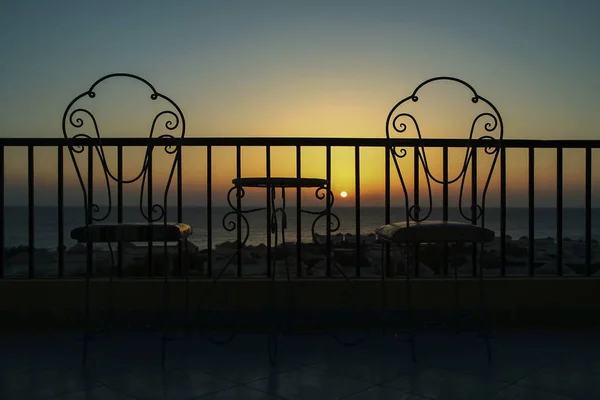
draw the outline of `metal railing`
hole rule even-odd
[[[56,227],[58,258],[57,278],[65,277],[64,173],[65,163],[63,152],[70,146],[79,145],[89,148],[98,145],[116,148],[119,155],[123,149],[132,146],[137,147],[179,145],[183,148],[204,148],[206,152],[206,213],[207,233],[206,266],[205,277],[213,277],[214,245],[213,232],[219,228],[212,225],[214,173],[215,159],[211,156],[214,147],[229,147],[235,149],[236,177],[241,177],[242,147],[260,147],[265,149],[266,159],[266,175],[270,174],[272,148],[291,147],[295,149],[296,177],[301,178],[302,149],[309,146],[325,149],[325,168],[327,181],[331,183],[332,149],[340,147],[354,149],[354,219],[356,243],[353,244],[355,253],[355,277],[361,277],[360,260],[365,250],[359,239],[361,235],[361,149],[370,148],[390,149],[394,146],[408,148],[420,147],[441,149],[444,155],[443,170],[447,177],[447,154],[449,149],[466,147],[479,148],[489,146],[489,142],[481,142],[457,139],[367,139],[331,138],[223,138],[148,139],[144,138],[104,138],[101,143],[97,139],[29,138],[0,138],[0,219],[2,226],[0,233],[0,278],[4,278],[7,263],[5,237],[6,226],[5,209],[5,177],[7,173],[5,158],[7,148],[27,148],[28,226],[28,278],[35,278],[35,212],[34,191],[36,186],[34,157],[36,148],[55,148],[57,152],[56,162],[57,172],[57,212],[58,223]],[[590,276],[594,274],[592,260],[592,149],[600,148],[600,140],[516,140],[506,139],[501,142],[498,170],[494,173],[500,176],[499,204],[500,214],[500,228],[496,236],[500,238],[499,276],[507,276],[507,153],[512,149],[527,149],[528,169],[528,243],[527,276],[535,276],[535,165],[535,155],[537,149],[553,149],[556,154],[556,275],[563,276],[563,229],[564,169],[563,154],[565,149],[583,149],[585,153],[585,206],[584,251],[585,269],[581,275]],[[298,189],[296,214],[297,275],[301,275],[302,252],[300,214],[301,195]],[[325,247],[327,263],[326,276],[332,277],[331,261],[332,247],[331,232],[327,229]],[[182,222],[181,167],[176,170],[178,222]],[[391,182],[396,178],[388,161],[385,166],[385,198],[390,199]],[[123,198],[121,190],[118,197],[119,222],[122,218]],[[384,223],[390,222],[390,201],[386,201]],[[444,188],[443,209],[447,218],[448,196]],[[237,278],[244,276],[238,256]],[[123,157],[118,157],[118,170],[122,171]],[[439,275],[447,275],[447,264]],[[394,272],[388,269],[387,276],[392,276]],[[119,256],[119,272],[123,266]]]

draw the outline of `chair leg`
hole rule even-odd
[[[85,367],[87,363],[88,348],[90,332],[89,331],[89,316],[90,312],[89,308],[90,298],[90,280],[89,276],[86,271],[85,285],[84,316],[84,327],[83,340],[82,363],[83,367]]]
[[[411,282],[410,275],[410,257],[408,254],[406,258],[405,273],[406,293],[407,329],[406,328],[407,335],[407,339],[409,343],[411,352],[411,358],[413,363],[417,363],[416,354],[416,350],[414,328],[412,310]],[[398,333],[396,333],[396,337],[398,338]]]
[[[460,332],[460,307],[459,292],[458,269],[458,264],[455,263],[454,268],[454,314],[453,318],[454,332],[456,333]]]
[[[276,263],[276,259],[273,263],[270,292],[269,300],[271,312],[271,322],[272,326],[267,338],[267,347],[269,360],[271,367],[277,363],[279,357],[278,346],[278,336],[276,318],[277,318],[276,311],[276,300],[275,285]]]
[[[385,245],[382,244],[381,247],[380,257],[381,263],[381,311],[382,319],[381,334],[385,336],[387,329],[387,325],[386,321],[387,313],[387,302],[385,280],[385,270],[386,266],[384,264],[384,249],[383,251]],[[361,238],[357,238],[358,241]]]
[[[106,326],[107,334],[110,338],[113,326],[113,313],[112,302],[113,282],[114,278],[113,273],[115,266],[115,259],[112,246],[110,242],[108,244],[109,248],[110,260],[109,275],[109,279],[107,291],[107,307]]]
[[[168,323],[168,272],[168,266],[166,262],[163,268],[163,325],[161,341],[161,366],[164,371],[166,360],[166,348],[168,337],[167,339]],[[166,255],[167,253],[167,246],[165,241],[164,247],[165,249],[165,260],[167,259]]]
[[[93,267],[93,250],[92,243],[88,240],[86,247],[86,256],[85,279],[84,304],[84,326],[82,358],[82,364],[84,368],[87,365],[88,351],[90,336],[90,285],[91,271]]]
[[[416,364],[416,355],[415,340],[413,328],[414,326],[412,318],[411,284],[410,273],[410,269],[407,265],[406,276],[406,292],[407,312],[408,334],[408,338],[411,348],[411,352],[412,362]]]
[[[185,275],[185,286],[184,290],[185,300],[185,332],[188,336],[190,329],[189,304],[189,285],[190,277],[189,279],[190,272],[191,260],[191,256],[188,251],[189,250],[188,245],[188,240],[186,237],[184,240],[184,251],[187,258]]]
[[[490,341],[491,337],[487,323],[486,307],[485,296],[485,289],[483,283],[483,267],[482,263],[483,253],[483,246],[482,246],[480,258],[479,269],[479,280],[480,302],[480,326],[481,330],[480,335],[485,339],[486,350],[488,361],[492,361],[492,356],[491,345]]]
[[[276,308],[276,301],[275,282],[277,261],[275,256],[274,258],[272,270],[269,301],[271,312],[271,330],[268,334],[267,341],[267,348],[269,361],[271,366],[273,366],[278,362],[279,357],[277,324],[276,321],[277,317]],[[272,224],[275,228],[275,241],[274,245],[276,253],[278,242],[278,232],[277,217],[274,199],[274,193],[271,197],[273,214],[271,218]]]

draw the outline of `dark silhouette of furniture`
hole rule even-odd
[[[270,280],[270,291],[266,308],[271,314],[269,318],[272,325],[267,338],[267,345],[269,360],[272,365],[276,364],[279,358],[278,343],[280,333],[290,332],[294,321],[295,313],[292,275],[287,255],[287,244],[285,235],[287,227],[286,190],[314,189],[316,199],[325,200],[326,206],[322,210],[316,211],[305,209],[299,209],[300,214],[308,214],[314,216],[311,228],[313,244],[325,249],[327,243],[318,243],[316,231],[317,225],[320,220],[324,219],[329,234],[338,230],[340,226],[339,218],[332,211],[334,196],[327,179],[317,178],[282,177],[245,177],[231,180],[233,185],[226,198],[231,210],[223,216],[222,225],[226,231],[237,233],[236,250],[218,271],[213,280],[209,290],[205,294],[205,301],[211,301],[218,282],[237,257],[238,263],[238,276],[242,276],[241,265],[241,255],[250,234],[250,226],[247,215],[257,212],[266,211],[269,230],[267,244],[269,249],[273,246],[272,258],[267,264],[267,276]],[[287,281],[288,306],[283,327],[277,327],[275,284],[277,269],[277,248],[283,249],[285,274]],[[267,195],[267,207],[251,208],[245,208],[242,204],[247,189],[266,189]],[[218,340],[205,335],[208,340],[219,345],[226,345],[237,335],[234,330],[222,340]],[[332,265],[357,293],[356,288],[340,266],[330,259]],[[351,345],[359,342],[347,343],[334,334],[335,338],[343,344]],[[280,204],[276,205],[279,192]]]
[[[333,194],[326,179],[316,178],[276,177],[245,177],[232,180],[233,187],[228,191],[227,200],[231,209],[223,218],[223,226],[225,230],[232,231],[237,230],[237,250],[217,274],[213,282],[217,282],[236,257],[240,257],[242,250],[248,239],[250,231],[250,226],[246,215],[260,211],[266,211],[269,222],[269,236],[274,235],[274,250],[275,254],[280,244],[284,254],[284,265],[287,279],[289,298],[288,323],[282,330],[288,330],[292,320],[294,311],[292,282],[287,255],[287,250],[285,233],[287,228],[286,189],[315,189],[315,196],[321,200],[326,199],[326,208],[320,211],[300,210],[301,213],[315,215],[311,229],[314,241],[316,225],[321,218],[329,218],[329,232],[339,229],[339,219],[331,210],[334,200]],[[273,256],[271,262],[267,266],[267,277],[271,280],[269,300],[267,307],[272,312],[271,320],[273,326],[268,335],[267,344],[269,360],[272,365],[278,361],[278,339],[279,329],[275,326],[276,318],[275,278],[277,271],[277,258]],[[241,202],[248,188],[265,188],[267,193],[267,207],[244,209]],[[232,333],[227,340],[221,341],[210,340],[218,344],[225,344],[231,340],[236,333]],[[281,206],[276,206],[277,191],[280,192]],[[245,232],[242,236],[241,226],[245,225]],[[231,198],[235,196],[235,201]],[[231,217],[236,217],[235,221]],[[237,272],[241,274],[241,270]]]
[[[401,186],[405,212],[404,221],[385,224],[376,230],[376,235],[385,242],[400,246],[406,255],[405,268],[408,328],[407,332],[413,359],[416,360],[414,343],[413,314],[411,299],[411,275],[416,273],[419,263],[419,248],[424,243],[443,243],[446,262],[452,259],[448,243],[471,244],[473,268],[473,273],[479,277],[480,323],[481,334],[485,339],[488,358],[491,360],[490,337],[485,318],[485,296],[483,282],[483,265],[484,243],[494,240],[494,231],[485,227],[485,208],[486,196],[501,146],[503,131],[502,118],[494,105],[475,91],[468,83],[454,77],[436,77],[421,83],[412,94],[399,101],[391,110],[386,120],[386,136],[389,141],[389,156],[393,161]],[[460,163],[455,174],[449,175],[448,156],[448,146],[442,151],[442,174],[437,174],[432,171],[430,148],[424,146],[423,139],[434,137],[424,126],[437,121],[452,135],[465,141],[461,148]],[[445,87],[464,91],[464,97],[444,99],[443,107],[458,106],[468,114],[455,117],[469,122],[465,126],[459,127],[446,123],[439,114],[429,112],[419,114],[419,106],[431,99],[430,91],[434,88]],[[436,184],[441,187],[443,194],[443,214],[441,220],[433,220],[432,216],[434,200],[431,187]],[[458,211],[459,221],[449,221],[449,188],[459,186]],[[489,164],[489,168],[479,169],[485,179],[482,190],[478,183],[478,160]],[[455,289],[455,315],[458,311],[458,265],[454,265]],[[415,140],[410,146],[403,145],[403,138]],[[404,171],[412,169],[412,185],[407,182],[409,175]],[[421,175],[425,176],[425,189],[420,186]],[[471,184],[470,193],[465,191],[469,179]]]
[[[83,360],[84,366],[87,359],[88,343],[92,336],[90,329],[90,281],[94,274],[94,243],[108,244],[110,255],[108,278],[107,331],[110,332],[112,317],[111,297],[114,274],[121,271],[124,243],[131,242],[143,242],[148,244],[148,276],[163,275],[162,362],[164,368],[169,326],[168,298],[169,258],[178,260],[180,272],[184,273],[182,252],[189,256],[187,250],[188,237],[192,234],[192,227],[181,222],[181,147],[179,141],[185,134],[185,120],[181,109],[168,97],[158,92],[147,80],[135,75],[124,73],[108,74],[94,82],[90,88],[73,99],[64,112],[62,123],[63,134],[68,140],[68,148],[83,195],[85,214],[85,224],[71,231],[71,238],[86,244],[85,295],[84,303],[85,313]],[[144,156],[139,169],[125,178],[124,167],[123,146],[117,144],[117,158],[116,163],[110,161],[109,153],[110,147],[104,145],[105,133],[103,129],[106,125],[119,125],[121,134],[127,133],[131,139],[132,127],[136,122],[133,117],[137,112],[134,102],[125,102],[118,98],[107,98],[105,90],[118,88],[131,83],[142,84],[143,96],[134,100],[142,102],[142,109],[147,112],[151,107],[158,107],[158,111],[150,111],[148,120],[144,119],[143,135]],[[169,172],[164,186],[158,188],[153,180],[155,146],[146,139],[164,139],[160,146],[164,146],[165,156],[169,161]],[[133,186],[139,184],[139,213],[136,222],[125,222],[123,214],[123,185]],[[168,222],[168,205],[169,193],[174,177],[177,177],[177,223]],[[153,250],[155,242],[163,242],[162,271],[155,271],[154,261],[157,257]],[[176,242],[178,255],[170,258],[168,242]],[[186,320],[187,316],[189,274],[185,262],[186,294]],[[104,117],[114,111],[125,112],[126,116]],[[118,244],[118,272],[113,249],[113,244]],[[157,188],[160,193],[158,201],[154,202],[154,193]],[[98,161],[99,167],[93,168]],[[133,159],[128,156],[128,162]]]

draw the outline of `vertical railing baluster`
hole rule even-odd
[[[207,222],[207,276],[212,278],[212,209],[212,148],[209,144],[207,147],[207,216],[206,214]]]
[[[271,189],[267,186],[266,195],[266,202],[267,206],[266,221],[267,243],[267,277],[271,277],[271,275],[276,271],[272,271],[272,252],[271,248],[272,244],[271,231],[271,213],[275,211],[271,209]],[[268,144],[266,147],[266,177],[269,178],[271,177],[271,148]]]
[[[296,210],[296,235],[297,239],[296,246],[296,255],[297,263],[296,267],[297,271],[297,277],[302,277],[302,252],[301,223],[301,215],[302,217],[301,208],[301,188],[302,187],[298,186],[296,195],[297,199]],[[296,176],[299,181],[301,177],[301,146],[297,144],[296,149]]]
[[[241,215],[238,211],[237,218],[237,276],[238,278],[242,276],[242,264],[241,266],[242,258],[242,249],[241,236],[242,238],[241,229],[241,224],[242,220]],[[241,178],[241,146],[237,144],[236,149],[236,176],[238,179]],[[237,205],[237,209],[241,211],[241,198],[239,190],[236,194]]]
[[[415,216],[418,221],[420,217],[419,209],[420,205],[419,191],[420,191],[419,185],[420,181],[420,151],[418,146],[414,146],[414,189],[413,196],[414,198]],[[420,244],[415,242],[414,247],[414,273],[415,277],[419,277],[419,268],[420,260],[419,262]]]
[[[586,272],[586,276],[591,276],[592,272],[591,259],[591,224],[592,220],[591,209],[591,195],[592,185],[591,180],[592,158],[592,149],[588,146],[585,150],[586,173],[585,174],[585,213],[586,217],[585,230],[585,254]]]
[[[183,149],[179,143],[177,154],[177,222],[182,224],[183,220],[183,201],[182,203],[183,195]],[[165,208],[167,205],[165,203]],[[181,246],[181,241],[179,243]]]
[[[326,250],[327,254],[326,267],[326,276],[331,278],[331,265],[332,261],[331,246],[331,206],[332,208],[331,199],[332,190],[331,183],[331,146],[327,144],[326,149],[326,177],[327,181],[326,202],[326,206],[328,211],[326,217]]]
[[[472,203],[471,212],[472,225],[477,225],[478,217],[478,210],[476,205],[478,205],[477,178],[477,158],[478,148],[475,146],[472,147],[471,172],[472,173],[471,180],[471,205]],[[476,242],[472,242],[472,276],[478,276],[478,266],[477,247]],[[483,265],[480,272],[483,274]]]
[[[500,234],[501,238],[500,247],[500,275],[505,277],[506,273],[506,209],[506,147],[502,147],[500,150]]]
[[[28,212],[29,250],[28,248],[29,254],[29,278],[32,279],[35,275],[35,227],[34,196],[34,147],[30,144],[28,147]]]
[[[534,247],[535,244],[534,239],[534,227],[535,195],[534,186],[535,182],[534,175],[534,148],[529,146],[528,155],[529,163],[528,167],[529,183],[528,200],[529,198],[528,214],[529,212],[529,245],[528,262],[529,276],[534,276],[534,258],[535,260]]]
[[[93,275],[94,266],[93,247],[93,217],[94,207],[93,184],[93,157],[95,146],[91,144],[88,147],[88,165],[87,188],[86,220],[87,235],[86,242],[86,278],[91,278]],[[86,296],[89,296],[89,279],[86,279]],[[87,300],[85,305],[89,305]]]
[[[183,220],[183,206],[182,202],[183,198],[183,149],[180,143],[179,145],[178,143],[177,158],[177,222],[182,224]],[[183,276],[184,271],[183,264],[184,259],[183,254],[183,241],[179,240],[177,243],[178,263],[178,267],[179,275]],[[166,211],[169,202],[165,200],[165,217],[166,218]],[[185,254],[186,259],[191,256],[187,253]],[[189,274],[189,268],[185,270]],[[186,263],[186,267],[190,265],[189,263]],[[165,223],[168,221],[165,219]],[[188,252],[190,247],[188,247]]]
[[[557,255],[556,259],[557,265],[557,274],[562,277],[563,271],[562,265],[563,261],[563,149],[559,146],[557,149],[557,168],[556,172],[557,176],[556,185],[557,185],[556,192],[556,207],[557,211],[556,218],[556,237]]]
[[[152,206],[153,198],[153,145],[149,145],[148,151],[147,166],[147,211],[148,223],[152,223],[153,217],[153,204]],[[148,229],[148,274],[152,279],[154,270],[153,239],[153,229]],[[167,274],[166,254],[164,254],[165,259],[163,269],[163,274]],[[168,212],[165,208],[164,213]]]
[[[447,222],[449,218],[448,211],[448,200],[449,196],[448,189],[448,146],[444,146],[443,149],[443,189],[443,221]],[[443,276],[448,276],[448,270],[449,266],[448,259],[449,247],[447,242],[443,242]]]
[[[355,217],[356,257],[356,277],[360,277],[361,273],[360,263],[361,257],[360,216],[361,218],[360,207],[360,146],[355,146]]]
[[[57,149],[57,190],[58,224],[57,228],[58,242],[57,255],[58,253],[58,278],[64,278],[64,257],[65,253],[64,248],[64,156],[64,150],[62,145],[59,145]]]
[[[117,223],[119,224],[123,223],[123,146],[118,144],[117,149]],[[123,243],[120,239],[117,244],[118,257],[117,264],[117,270],[118,277],[122,277],[124,258],[124,248]]]
[[[4,145],[0,144],[0,279],[4,279],[4,274],[5,256],[4,252],[5,242],[5,221],[4,198],[4,173],[5,169],[4,162]]]
[[[390,211],[391,203],[391,190],[390,167],[390,154],[393,149],[386,144],[385,151],[385,184],[385,224],[389,224],[391,219],[391,209]],[[382,256],[383,265],[381,266],[382,270],[382,277],[391,277],[390,252],[390,248],[389,243],[385,242],[380,245],[385,247],[385,254],[384,259]],[[408,214],[408,210],[406,210]]]

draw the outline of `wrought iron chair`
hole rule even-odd
[[[146,80],[138,76],[125,73],[117,73],[104,76],[92,84],[90,88],[73,99],[64,112],[62,123],[62,130],[65,138],[69,139],[68,148],[83,194],[86,224],[71,230],[71,238],[86,245],[85,292],[85,319],[82,362],[85,366],[88,352],[88,343],[92,336],[90,328],[90,280],[94,274],[93,243],[108,243],[110,255],[110,265],[108,273],[107,318],[107,331],[110,332],[112,317],[111,294],[116,265],[112,244],[118,244],[119,267],[121,267],[125,245],[130,242],[144,242],[148,244],[148,270],[151,277],[153,273],[153,243],[162,241],[164,254],[162,269],[163,285],[162,361],[164,367],[169,326],[168,297],[169,261],[168,242],[177,242],[179,268],[185,271],[186,283],[185,287],[186,315],[187,320],[189,274],[182,261],[182,249],[187,254],[188,237],[192,234],[191,226],[182,223],[181,200],[181,147],[177,140],[185,136],[185,120],[181,110],[171,99],[160,93]],[[151,113],[145,129],[151,128],[144,138],[165,138],[169,143],[163,148],[171,166],[158,203],[153,200],[153,163],[154,145],[145,143],[145,150],[141,167],[131,178],[124,178],[123,146],[117,145],[117,172],[108,159],[108,151],[103,144],[101,129],[110,119],[97,118],[105,112],[114,110],[114,103],[109,103],[106,96],[102,97],[103,91],[107,89],[105,84],[117,80],[121,83],[144,84],[143,90],[150,89],[149,98],[144,97],[144,111],[148,111],[147,103],[160,109],[155,115]],[[123,221],[123,185],[140,184],[139,213],[136,224]],[[177,170],[177,223],[168,223],[168,204],[169,190]],[[102,207],[97,200],[99,186],[94,184],[98,177],[102,182],[103,199],[108,204]],[[127,121],[131,124],[132,103],[124,103]],[[94,175],[94,163],[99,160],[101,174]],[[116,200],[114,191],[110,185],[117,185]],[[85,163],[77,162],[80,157],[84,157]],[[127,78],[129,82],[124,82],[122,78]]]
[[[388,150],[399,178],[404,204],[404,221],[385,224],[376,230],[376,235],[385,242],[395,244],[405,251],[406,300],[408,319],[408,334],[413,360],[416,362],[413,326],[413,313],[411,299],[411,275],[418,271],[419,245],[426,243],[443,243],[445,263],[452,249],[448,248],[448,243],[472,244],[473,269],[479,278],[481,330],[485,339],[488,357],[491,361],[490,335],[486,325],[482,259],[484,252],[484,243],[494,240],[495,232],[485,227],[485,208],[486,196],[500,148],[503,135],[503,124],[501,116],[494,105],[475,91],[468,83],[454,77],[436,77],[421,83],[412,94],[401,100],[391,109],[386,122],[386,136],[390,143]],[[464,156],[460,153],[461,162],[455,175],[448,176],[448,146],[443,149],[442,177],[433,173],[427,155],[428,150],[422,141],[426,136],[422,120],[435,120],[436,115],[429,114],[424,118],[418,118],[419,104],[427,103],[427,96],[419,97],[431,87],[444,82],[456,84],[470,91],[465,97],[452,102],[444,101],[445,108],[466,98],[467,110],[472,113],[464,118],[468,123],[460,132],[464,132],[465,146]],[[448,189],[453,184],[459,185],[458,212],[462,221],[450,221],[448,213]],[[441,185],[443,193],[443,215],[441,221],[432,221],[433,202],[432,183]],[[477,153],[483,154],[481,160],[490,164],[482,190],[477,189]],[[404,149],[401,141],[392,142],[394,133],[406,138],[412,133],[415,145]],[[454,265],[455,291],[455,314],[458,310],[458,265]],[[413,174],[412,203],[406,175],[405,169],[412,169]],[[425,202],[420,197],[419,177],[425,175]],[[467,178],[471,181],[470,195],[464,191]],[[413,152],[414,157],[410,161],[409,152]],[[410,166],[400,166],[407,160]],[[411,264],[417,267],[411,272]]]

